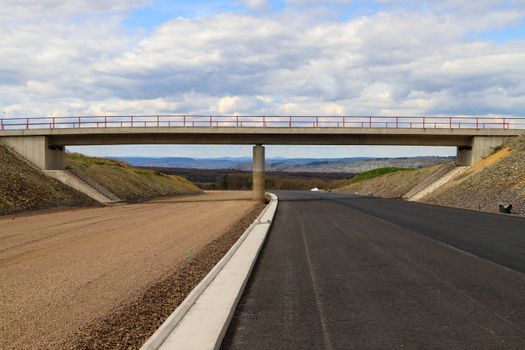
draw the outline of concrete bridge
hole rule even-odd
[[[18,118],[0,119],[0,141],[43,170],[61,170],[65,168],[65,146],[148,144],[232,144],[253,145],[253,182],[254,198],[261,200],[264,196],[264,178],[265,164],[264,145],[392,145],[415,146],[457,146],[457,165],[471,165],[489,154],[508,139],[523,134],[525,130],[525,118],[445,116],[433,117],[379,117],[283,116],[210,116],[156,115],[152,116],[101,116],[79,117]]]

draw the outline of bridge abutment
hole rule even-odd
[[[469,166],[474,164],[478,162],[489,155],[498,147],[504,144],[510,137],[498,136],[473,136],[470,146],[457,146],[457,165],[464,166]]]
[[[259,144],[253,147],[253,162],[252,166],[253,178],[253,185],[252,183],[253,191],[253,199],[259,201],[263,202],[265,199],[265,147]]]
[[[65,170],[65,147],[63,146],[49,145],[48,138],[47,136],[17,136],[13,137],[2,137],[1,141],[15,152],[42,170]]]

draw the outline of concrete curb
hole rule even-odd
[[[270,193],[271,200],[269,204],[226,254],[148,340],[141,348],[141,350],[174,349],[218,349],[222,341],[258,256],[269,230],[278,205],[278,198]]]

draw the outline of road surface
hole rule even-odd
[[[189,253],[196,255],[207,243],[223,234],[258,203],[251,201],[251,192],[216,192],[195,196],[179,197],[145,203],[104,208],[74,210],[0,218],[0,349],[65,349],[71,346],[68,342],[80,328],[106,316],[120,305],[141,295],[147,287],[173,272],[182,264],[186,263]]]
[[[525,219],[394,200],[358,197],[332,193],[294,192],[277,192],[280,202],[272,229],[223,342],[222,349],[525,349]]]

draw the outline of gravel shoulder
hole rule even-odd
[[[149,336],[150,329],[126,329],[114,332],[125,324],[134,324],[147,321],[153,331],[205,274],[222,255],[249,224],[261,206],[250,200],[250,192],[214,192],[196,196],[180,197],[131,205],[59,212],[0,219],[0,334],[0,349],[58,348],[94,348],[92,335],[105,336],[107,341],[95,346],[103,349],[103,343],[111,344],[111,348],[134,348]],[[156,302],[169,296],[162,311],[156,308]],[[136,322],[127,322],[130,315],[134,315]]]

